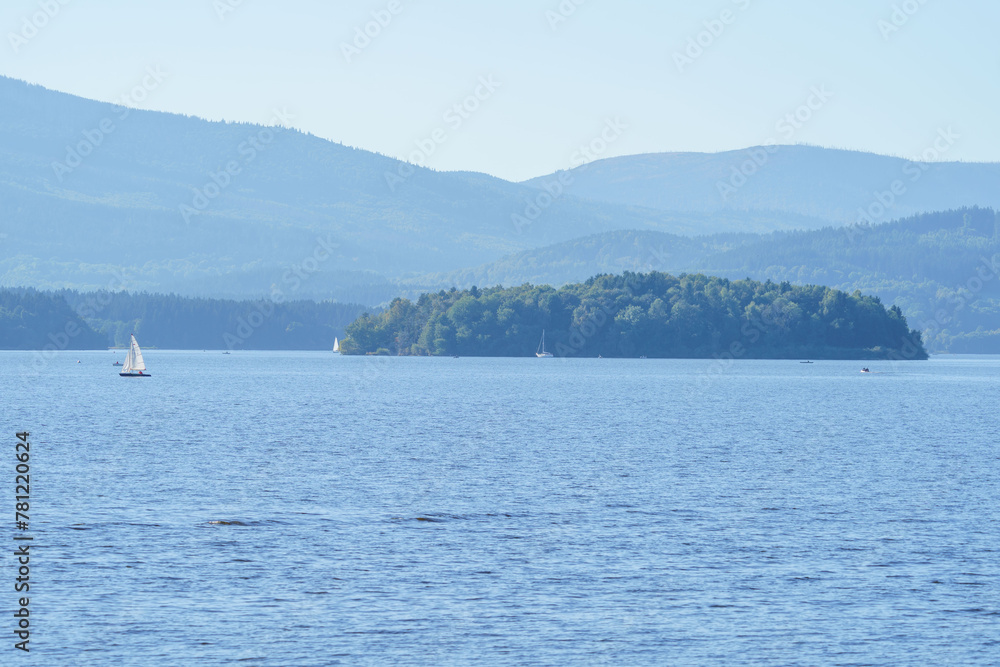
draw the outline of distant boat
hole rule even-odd
[[[811,364],[814,362],[810,361],[800,361],[800,363],[805,364]]]
[[[340,346],[339,341],[337,337],[335,337],[335,339],[332,350],[334,352],[340,352]]]
[[[224,351],[223,354],[227,355],[231,354],[231,352],[227,350],[228,351]]]
[[[543,330],[540,343],[538,348],[536,351],[536,357],[540,358],[544,358],[553,357],[553,355],[545,350],[545,332],[543,328]]]
[[[114,366],[120,366],[123,364],[119,361],[115,361],[113,365]]]
[[[125,362],[120,373],[121,377],[150,377],[150,375],[144,372],[146,368],[142,354],[134,335],[131,335],[130,346]]]

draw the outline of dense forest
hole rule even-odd
[[[178,349],[254,349],[319,350],[330,349],[336,336],[343,336],[345,327],[364,310],[362,306],[329,302],[295,301],[276,303],[267,300],[243,301],[186,298],[173,295],[119,292],[80,293],[75,291],[41,292],[31,289],[2,289],[0,293],[0,349],[41,349],[52,343],[58,349],[92,349],[126,345],[131,333],[136,335],[143,347]],[[64,337],[66,331],[78,331]]]
[[[343,350],[349,354],[531,356],[545,330],[548,350],[557,356],[652,357],[700,358],[726,354],[738,358],[882,358],[927,359],[919,333],[910,330],[899,308],[885,309],[878,298],[821,287],[746,280],[734,281],[700,275],[626,272],[620,275],[599,275],[582,283],[556,288],[526,284],[518,287],[442,291],[422,294],[415,303],[399,297],[382,314],[363,314],[348,327]]]

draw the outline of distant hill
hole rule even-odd
[[[443,283],[465,288],[473,285],[566,284],[600,272],[642,271],[701,272],[736,279],[743,277],[799,284],[821,284],[845,290],[878,295],[884,302],[900,306],[912,325],[924,332],[924,341],[932,351],[1000,353],[1000,215],[992,209],[972,208],[925,214],[878,225],[756,235],[723,235],[689,238],[655,232],[610,232],[519,253],[479,267],[414,279],[413,286]]]
[[[776,224],[766,216],[682,214],[585,201],[566,195],[545,199],[536,189],[477,173],[432,171],[281,127],[207,121],[168,113],[122,109],[0,76],[0,285],[88,289],[128,289],[215,296],[265,295],[278,288],[287,298],[328,298],[375,303],[392,297],[387,285],[403,275],[455,269],[500,258],[506,254],[613,229],[651,229],[689,234],[740,228],[747,223],[770,230]]]
[[[423,275],[403,282],[407,295],[442,285],[466,288],[473,286],[518,285],[523,283],[559,285],[582,281],[596,274],[654,270],[685,271],[698,266],[704,258],[733,248],[758,242],[762,237],[756,234],[727,234],[708,236],[686,237],[662,232],[626,230],[602,233],[513,254],[491,263],[454,271]]]
[[[568,193],[600,202],[632,205],[663,210],[708,213],[751,211],[769,211],[800,215],[807,219],[793,226],[802,229],[818,228],[826,224],[858,224],[860,208],[869,213],[873,224],[920,213],[974,206],[1000,208],[1000,163],[914,162],[908,160],[860,152],[805,146],[770,146],[718,153],[659,153],[602,159],[562,173]],[[938,137],[931,137],[943,151],[929,147],[928,157],[947,159],[947,147],[958,139],[945,129]],[[524,182],[539,188],[561,177],[558,173]]]

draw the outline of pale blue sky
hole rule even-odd
[[[518,180],[568,167],[579,146],[599,136],[608,119],[618,118],[628,127],[601,156],[664,151],[722,151],[774,140],[858,149],[911,157],[931,146],[939,128],[951,127],[961,137],[944,159],[1000,161],[998,125],[1000,57],[994,32],[1000,23],[1000,3],[968,0],[842,0],[822,3],[788,0],[636,1],[586,0],[553,29],[546,12],[559,12],[560,0],[507,0],[498,3],[449,0],[397,0],[400,12],[348,63],[341,46],[391,1],[247,0],[93,0],[6,0],[0,8],[0,73],[87,97],[113,102],[142,81],[146,68],[159,66],[168,77],[138,106],[217,119],[269,122],[276,107],[291,111],[296,127],[323,137],[401,158],[413,157],[417,142],[434,147],[425,164],[441,170],[469,169]],[[703,34],[704,51],[679,71],[675,56],[728,9],[719,36]],[[776,123],[809,100],[813,87],[833,94],[827,101],[815,97],[799,128]],[[467,118],[445,112],[475,92],[481,76],[501,84],[492,92],[482,86]],[[896,31],[886,33],[895,5],[916,9]],[[45,24],[34,33],[23,21]],[[235,6],[220,19],[217,8]],[[45,4],[53,17],[41,16]]]

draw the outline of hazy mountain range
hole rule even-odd
[[[716,154],[670,153],[604,159],[518,184],[472,172],[439,172],[281,127],[292,120],[279,108],[270,126],[216,122],[95,102],[0,76],[0,285],[61,289],[124,289],[241,299],[279,293],[286,299],[330,299],[376,305],[397,295],[457,286],[580,281],[596,273],[632,270],[702,271],[722,276],[812,282],[848,289],[862,288],[899,303],[910,318],[924,315],[938,297],[927,296],[935,289],[955,290],[957,278],[941,268],[947,265],[968,276],[977,253],[997,252],[988,221],[1000,205],[1000,164],[922,162],[863,153],[802,146],[768,146]],[[881,227],[862,242],[841,247],[846,232],[833,229],[861,221],[875,222],[969,206],[985,208]],[[945,158],[957,135],[946,127],[928,141],[927,157]],[[947,337],[985,329],[976,317],[953,321]],[[976,301],[989,314],[996,282],[987,282]]]
[[[853,220],[853,210],[906,176],[906,161],[861,153],[792,146],[714,154],[661,154],[608,159],[520,184],[469,172],[435,172],[288,129],[208,121],[171,114],[128,109],[60,93],[5,77],[0,82],[0,284],[102,289],[123,282],[133,288],[217,296],[261,295],[273,286],[305,296],[369,302],[386,298],[395,279],[480,265],[519,252],[612,230],[645,230],[684,235],[812,228]],[[933,164],[883,216],[973,205],[1000,206],[997,188],[1000,164]],[[733,195],[723,199],[718,185],[755,157],[761,165]],[[287,120],[281,110],[274,110],[275,124]]]
[[[454,269],[496,259],[513,252],[614,229],[653,229],[686,234],[744,228],[768,229],[799,224],[797,217],[776,213],[728,215],[661,211],[561,196],[546,200],[532,187],[470,172],[441,173],[282,128],[207,121],[178,115],[121,108],[52,91],[7,78],[0,78],[0,232],[3,245],[0,284],[102,289],[122,282],[135,289],[218,295],[265,295],[273,284],[298,296],[334,297],[343,300],[368,300],[363,288],[409,274]]]

